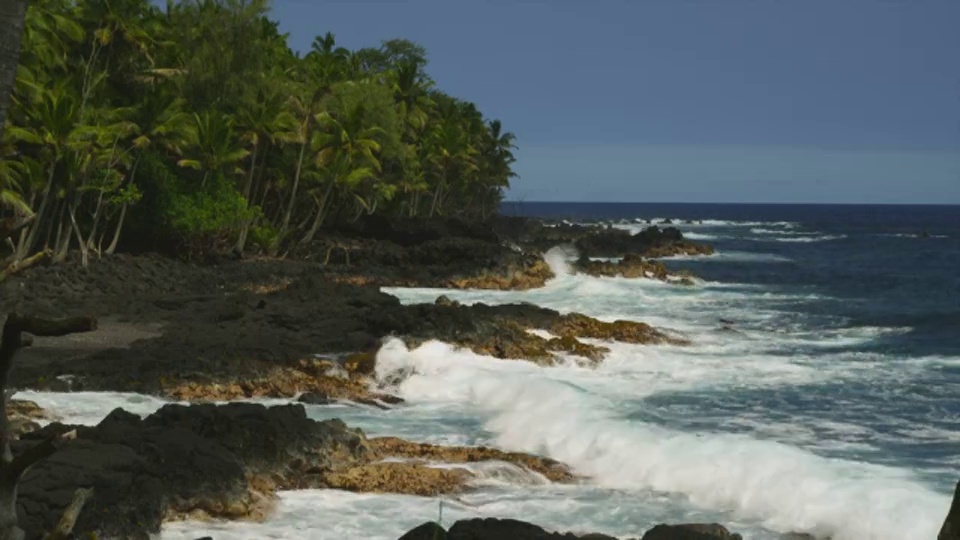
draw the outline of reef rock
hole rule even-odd
[[[474,519],[457,521],[449,530],[447,534],[447,540],[501,540],[505,539],[522,540],[617,540],[613,537],[597,534],[579,536],[572,533],[561,533],[549,532],[539,526],[514,519],[478,518]]]
[[[523,453],[508,452],[486,447],[454,447],[412,442],[393,437],[370,438],[369,445],[372,450],[382,457],[402,458],[447,463],[473,463],[485,461],[498,461],[510,463],[538,473],[551,481],[561,483],[572,482],[575,478],[568,467],[552,459]]]
[[[11,399],[7,401],[6,407],[10,429],[12,435],[19,435],[34,431],[40,428],[38,421],[51,421],[57,418],[42,408],[34,402],[25,400]]]
[[[596,230],[591,234],[587,234],[576,240],[574,245],[582,255],[590,257],[623,257],[629,254],[634,254],[650,258],[657,258],[681,254],[694,255],[706,255],[714,252],[712,246],[697,243],[686,240],[678,229],[671,227],[661,229],[655,225],[635,234],[619,229],[606,229]]]
[[[658,525],[645,533],[641,540],[742,540],[742,536],[738,534],[732,533],[724,527],[718,524],[682,524],[678,525]]]
[[[144,419],[118,409],[94,427],[72,427],[55,424],[24,437],[33,440],[15,445],[15,453],[51,434],[76,429],[78,439],[29,470],[20,485],[18,504],[21,525],[32,539],[53,527],[78,487],[94,487],[94,496],[83,508],[73,532],[79,537],[146,538],[159,530],[162,521],[187,517],[196,518],[262,519],[271,509],[273,489],[301,487],[315,477],[317,485],[325,472],[369,461],[371,452],[361,431],[351,430],[338,420],[318,422],[309,419],[301,406],[266,407],[252,404],[166,406]]]

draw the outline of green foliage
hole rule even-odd
[[[250,233],[250,240],[253,245],[264,251],[268,250],[273,245],[278,236],[278,230],[271,226],[266,225],[252,227]]]
[[[364,214],[485,216],[495,211],[512,176],[514,136],[503,131],[499,121],[487,121],[474,104],[438,92],[426,71],[427,52],[417,43],[395,38],[354,52],[338,45],[333,34],[319,35],[306,55],[295,54],[268,14],[268,0],[184,0],[159,7],[148,0],[33,0],[28,13],[23,52],[7,128],[0,149],[0,215],[34,212],[38,216],[17,247],[18,258],[48,247],[65,256],[68,249],[79,248],[85,255],[112,251],[115,238],[130,250],[178,246],[194,256],[211,249],[249,246],[274,250],[284,242],[307,242],[332,219],[356,219]]]

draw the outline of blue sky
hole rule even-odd
[[[348,48],[375,45],[384,38],[405,37],[425,45],[430,57],[429,71],[444,91],[476,102],[487,115],[498,118],[518,136],[518,173],[510,198],[528,200],[754,202],[960,203],[960,0],[826,0],[754,1],[615,0],[471,1],[464,0],[370,1],[274,0],[274,12],[294,48],[306,50],[314,36],[330,30]]]

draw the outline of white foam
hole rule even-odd
[[[876,236],[901,238],[924,239],[923,235],[916,233],[881,233]],[[926,238],[931,238],[942,239],[949,238],[949,236],[945,235],[930,235]]]
[[[22,390],[14,393],[13,398],[32,401],[51,413],[62,423],[78,425],[96,425],[114,409],[120,408],[143,417],[153,413],[165,405],[172,403],[188,404],[184,402],[179,402],[143,394],[119,392],[54,392]],[[268,406],[290,403],[289,399],[256,398],[236,401],[258,403]],[[226,401],[213,402],[222,404]]]
[[[697,262],[793,262],[789,258],[778,255],[756,252],[734,251],[717,251],[709,255],[693,255],[681,254],[664,257],[660,257],[661,260],[692,261]]]
[[[150,414],[169,402],[160,398],[134,393],[110,392],[43,392],[23,390],[14,394],[14,398],[32,401],[53,414],[63,423],[79,425],[96,425],[110,412],[118,407],[129,412],[143,416]]]
[[[842,234],[840,235],[829,235],[811,236],[789,237],[771,238],[767,237],[759,238],[751,238],[751,240],[770,242],[808,243],[829,241],[843,239],[847,238],[847,236]]]
[[[686,232],[682,234],[686,238],[692,240],[717,240],[721,238],[721,237],[717,235],[701,233],[690,232]]]
[[[816,236],[821,235],[824,233],[816,232],[804,232],[785,229],[750,228],[750,232],[754,234],[767,235],[790,236]]]
[[[925,488],[909,471],[842,460],[827,459],[787,445],[735,435],[680,432],[636,421],[625,421],[614,415],[606,398],[545,377],[525,377],[517,366],[432,344],[408,352],[399,342],[390,342],[380,354],[377,372],[381,377],[400,369],[412,373],[397,389],[410,402],[467,401],[485,413],[485,427],[496,435],[496,442],[507,449],[542,453],[571,465],[601,486],[618,489],[651,490],[683,494],[696,505],[715,510],[727,510],[740,519],[754,520],[773,530],[805,530],[843,540],[886,540],[935,537],[950,502],[948,497]]]

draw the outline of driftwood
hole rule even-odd
[[[44,540],[68,540],[71,536],[72,531],[83,507],[87,501],[93,494],[93,488],[86,489],[78,489],[75,493],[70,505],[67,507],[56,528],[44,537]]]
[[[24,473],[34,464],[51,455],[77,436],[74,431],[52,436],[13,458],[10,445],[11,436],[6,407],[9,376],[16,353],[31,342],[31,338],[24,333],[36,336],[59,336],[95,330],[97,323],[93,317],[79,317],[53,320],[27,317],[11,313],[4,324],[0,341],[0,420],[0,540],[22,540],[25,532],[19,528],[16,509],[17,486]],[[79,490],[57,528],[51,533],[50,538],[67,538],[70,532],[60,530],[67,525],[71,528],[90,493],[85,490]]]
[[[0,282],[17,273],[37,265],[47,260],[51,257],[52,253],[50,250],[45,250],[22,260],[18,262],[14,262],[4,269],[0,271]]]

